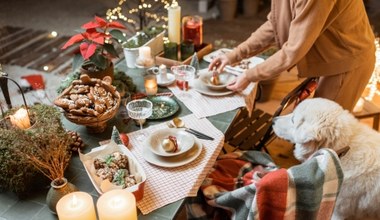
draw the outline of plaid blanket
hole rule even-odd
[[[186,206],[189,219],[304,219],[330,219],[332,215],[336,198],[339,192],[343,179],[343,174],[339,159],[334,151],[327,149],[321,149],[305,162],[287,169],[279,169],[273,162],[268,154],[256,151],[235,152],[223,155],[219,157],[213,169],[203,183],[197,197],[188,199]]]

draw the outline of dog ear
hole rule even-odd
[[[302,125],[297,128],[295,132],[294,139],[295,143],[303,144],[311,142],[319,142],[321,138],[319,133],[313,126],[308,124],[305,121]]]

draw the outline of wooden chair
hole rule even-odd
[[[281,115],[283,111],[293,104],[294,107],[301,101],[307,98],[315,89],[317,85],[317,78],[307,78],[284,97],[279,106],[273,115],[265,112],[259,109],[255,109],[250,117],[248,116],[248,112],[246,108],[241,108],[228,129],[225,134],[225,146],[222,151],[225,153],[237,150],[261,150],[263,149],[268,152],[265,146],[269,144],[275,137],[272,127],[272,119],[277,116]]]

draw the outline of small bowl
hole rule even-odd
[[[222,90],[226,88],[236,77],[236,76],[232,74],[227,72],[223,72],[219,74],[218,75],[219,79],[219,83],[218,85],[214,85],[211,81],[211,77],[213,76],[213,72],[206,72],[208,73],[201,74],[199,78],[202,83],[210,89],[215,90]]]
[[[169,128],[165,129],[162,129],[154,132],[148,137],[147,141],[147,145],[154,154],[161,156],[167,157],[172,156],[176,156],[184,153],[191,149],[194,145],[195,141],[193,136],[185,131],[174,128]],[[173,136],[176,137],[178,146],[178,150],[175,152],[166,152],[163,148],[162,144],[163,140],[169,137],[169,136]]]

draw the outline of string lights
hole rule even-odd
[[[166,24],[168,20],[167,16],[167,10],[163,10],[170,6],[171,2],[164,0],[119,0],[118,6],[112,9],[108,9],[106,13],[106,17],[109,21],[118,20],[123,20],[135,30],[142,30],[150,25],[159,26],[166,28]],[[173,0],[173,4],[177,1]]]

